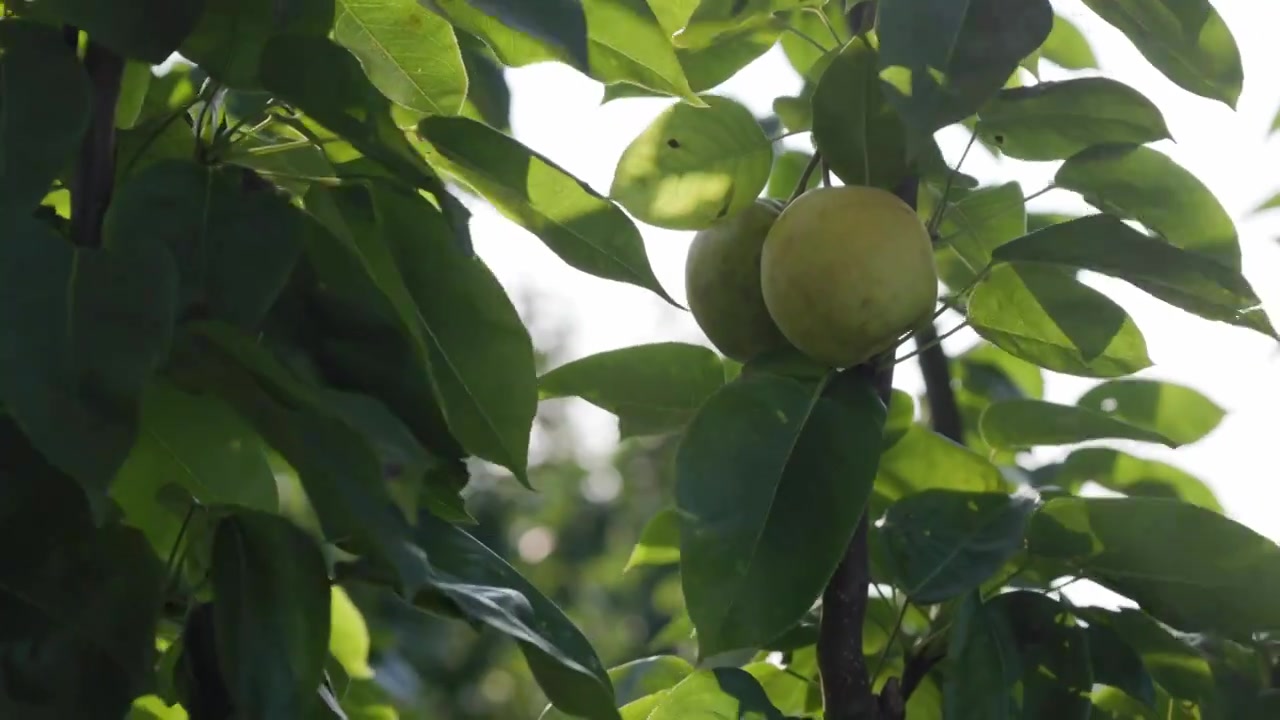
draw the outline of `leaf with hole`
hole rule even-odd
[[[1096,77],[1041,82],[1029,87],[1003,90],[980,110],[977,131],[980,136],[998,146],[1003,154],[1023,160],[1043,161],[1068,158],[1091,146],[1112,143],[1144,144],[1170,138],[1170,133],[1160,109],[1138,91],[1120,82],[1106,78]]]
[[[886,408],[863,377],[839,376],[830,387],[764,373],[743,375],[707,400],[686,431],[676,455],[676,504],[680,519],[681,576],[686,604],[698,634],[700,656],[707,657],[735,649],[757,647],[786,631],[808,611],[842,558],[864,508],[875,473]]]
[[[1190,444],[1203,438],[1215,429],[1225,416],[1226,411],[1206,396],[1193,388],[1174,383],[1150,380],[1128,379],[1102,383],[1092,388],[1077,400],[1077,405],[1103,412],[1131,424],[1150,429],[1183,444]]]
[[[1144,57],[1170,80],[1188,91],[1207,98],[1219,100],[1234,108],[1242,88],[1243,72],[1239,50],[1230,30],[1209,0],[1182,0],[1174,4],[1160,0],[1084,0],[1085,4],[1103,19],[1124,33]]]
[[[1055,185],[1080,193],[1086,201],[1103,211],[1140,222],[1175,246],[1207,256],[1233,269],[1239,270],[1241,261],[1238,233],[1230,216],[1210,190],[1196,177],[1164,154],[1151,148],[1133,145],[1108,145],[1088,149],[1069,158],[1059,169],[1054,179]]]
[[[538,379],[541,399],[576,396],[619,416],[621,437],[664,433],[677,430],[686,425],[705,401],[725,384],[725,370],[719,355],[704,346],[674,342],[664,342],[634,346],[604,352],[569,362],[546,373]]]
[[[298,717],[310,706],[321,680],[328,647],[330,622],[329,582],[325,560],[315,540],[287,520],[277,515],[241,509],[221,519],[214,530],[210,575],[213,594],[217,654],[223,677],[238,709],[258,717]]]
[[[1058,267],[1033,263],[1005,263],[994,267],[976,286],[967,306],[967,319],[978,334],[1012,355],[1049,370],[1085,377],[1111,377],[1128,375],[1151,366],[1144,337],[1130,316],[1117,304],[1101,293],[1078,281],[1074,272]]]
[[[655,277],[638,230],[622,210],[575,177],[515,139],[467,118],[433,118],[424,119],[418,130],[431,145],[433,157],[453,175],[488,199],[503,215],[532,232],[569,265],[583,272],[648,289],[674,304]]]
[[[452,115],[460,111],[467,93],[468,81],[457,37],[447,20],[413,0],[336,0],[336,14],[333,26],[334,39],[358,57],[369,80],[390,100],[417,113]]]
[[[877,14],[877,32],[880,44],[880,77],[886,82],[888,98],[899,111],[914,140],[924,140],[936,130],[970,116],[1002,88],[1024,58],[1032,54],[1050,34],[1054,15],[1048,0],[969,0],[960,3],[949,0],[895,0],[883,3]]]
[[[1032,495],[1009,495],[1002,493],[974,493],[932,488],[904,498],[891,505],[879,523],[879,532],[895,578],[893,583],[903,590],[914,603],[927,605],[939,603],[976,589],[989,579],[1022,549],[1026,523],[1038,504]]]
[[[1248,280],[1239,273],[1210,259],[1135,230],[1114,216],[1102,214],[1088,216],[1050,226],[997,248],[993,253],[995,260],[1002,262],[1026,261],[1056,264],[1093,271],[1121,279],[1174,306],[1208,319],[1221,321],[1256,330],[1272,337],[1278,337]]]
[[[0,76],[3,80],[3,90],[0,94],[0,212],[27,214],[42,201],[54,180],[79,149],[81,138],[90,124],[90,88],[88,78],[81,65],[68,50],[58,29],[25,20],[7,18],[0,26]]]
[[[1218,632],[1230,637],[1247,637],[1266,628],[1280,628],[1280,610],[1271,600],[1280,589],[1280,546],[1248,528],[1212,511],[1169,498],[1060,498],[1049,501],[1034,516],[1028,532],[1028,549],[1033,555],[1068,563],[1085,577],[1134,600],[1151,616],[1180,630],[1191,632]]]
[[[893,191],[909,172],[905,130],[896,110],[886,101],[877,68],[877,53],[865,39],[849,43],[830,62],[818,80],[812,96],[813,140],[817,149],[835,174],[847,184],[874,186]]]
[[[642,222],[669,229],[695,230],[707,227],[717,220],[744,209],[756,199],[768,181],[773,155],[771,144],[750,110],[733,100],[715,95],[706,95],[707,107],[695,107],[681,103],[667,109],[627,146],[618,162],[609,195]]]

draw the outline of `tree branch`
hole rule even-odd
[[[963,443],[963,424],[952,383],[950,360],[938,339],[936,327],[932,321],[918,331],[915,339],[918,349],[918,359],[925,385],[931,426],[935,432],[957,443]]]
[[[91,83],[91,120],[77,159],[71,184],[71,239],[77,246],[96,247],[100,245],[103,219],[110,201],[115,178],[115,114],[123,77],[124,61],[120,56],[90,40],[85,51],[84,64]]]

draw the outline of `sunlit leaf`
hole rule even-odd
[[[1079,70],[1097,67],[1097,60],[1087,39],[1083,34],[1071,21],[1059,14],[1055,13],[1052,29],[1039,51],[1042,57],[1066,69]]]
[[[876,495],[887,500],[895,500],[931,489],[942,489],[967,492],[998,492],[1005,489],[1005,483],[998,469],[983,457],[918,424],[914,424],[881,457],[875,483]]]
[[[1076,402],[1079,406],[1101,411],[1131,424],[1150,429],[1183,444],[1196,442],[1214,430],[1225,416],[1225,410],[1203,394],[1193,388],[1169,382],[1130,379],[1106,382],[1093,387]]]
[[[908,173],[905,129],[896,111],[886,101],[877,68],[877,53],[864,38],[850,43],[829,63],[818,81],[812,97],[813,137],[817,149],[835,174],[847,184],[875,186],[893,191]]]
[[[938,227],[941,243],[954,249],[970,270],[976,274],[985,268],[991,260],[993,250],[1026,234],[1026,212],[1022,189],[1018,183],[1010,182],[980,189],[966,195],[945,209]]]
[[[1090,146],[1108,143],[1145,144],[1170,137],[1170,132],[1159,109],[1141,93],[1120,82],[1106,78],[1096,77],[1042,82],[1030,87],[1003,90],[980,110],[977,130],[981,136],[999,147],[1006,156],[1027,160],[1051,160],[1068,158]]]
[[[700,670],[689,676],[668,691],[653,709],[647,720],[720,720],[726,718],[736,718],[757,720],[784,720],[782,713],[773,706],[761,685],[753,676],[739,668],[727,667]]]
[[[765,193],[766,197],[785,201],[794,193],[806,168],[813,157],[805,152],[788,150],[781,153],[775,158]],[[811,172],[804,189],[812,189],[820,186],[822,181],[821,172]]]
[[[731,78],[746,66],[769,50],[778,40],[779,32],[778,28],[764,28],[751,32],[746,32],[727,38],[722,42],[703,48],[677,48],[676,53],[693,92],[700,93],[713,89]],[[616,83],[606,87],[602,103],[626,97],[658,97],[664,94],[628,83]]]
[[[671,301],[654,275],[638,230],[622,210],[552,162],[514,139],[469,119],[436,117],[424,120],[418,129],[434,150],[433,156],[454,175],[488,199],[502,214],[534,233],[567,264],[586,273],[646,288]]]
[[[678,512],[674,507],[667,507],[655,514],[645,525],[624,569],[626,571],[638,566],[657,566],[675,564],[680,560],[680,520]]]
[[[1039,367],[1021,360],[992,344],[981,343],[956,356],[953,371],[963,387],[995,400],[1022,397],[1041,399],[1044,392],[1044,375]]]
[[[703,402],[725,383],[724,367],[719,356],[704,346],[672,342],[663,342],[629,347],[600,353],[573,361],[545,373],[538,381],[542,399],[572,396],[580,397],[619,416],[621,437],[669,432],[681,428],[691,419]]]
[[[1075,406],[1063,405],[1037,400],[1011,400],[994,403],[985,410],[980,421],[982,435],[988,443],[997,448],[1022,448],[1043,445],[1063,445],[1108,438],[1133,440],[1163,444],[1170,447],[1177,447],[1179,443],[1156,432],[1124,422],[1097,411]]]
[[[1199,479],[1169,464],[1139,457],[1108,448],[1091,448],[1079,449],[1070,454],[1050,475],[1051,482],[1074,492],[1086,482],[1092,482],[1104,488],[1132,496],[1174,498],[1221,513],[1223,509],[1212,490]]]
[[[755,118],[748,109],[731,99],[710,95],[704,97],[708,107],[700,108],[681,103],[671,107],[658,116],[624,151],[616,168],[610,195],[639,220],[656,226],[675,229],[702,229],[725,216],[741,211],[755,200],[768,181],[772,159],[771,145]]]
[[[345,590],[340,585],[332,585],[330,596],[330,629],[328,637],[328,647],[330,655],[337,661],[348,676],[357,679],[367,679],[374,677],[374,670],[368,665],[371,643],[370,632],[365,618]]]
[[[692,422],[680,444],[676,461],[676,501],[680,519],[681,576],[687,607],[697,629],[700,654],[705,657],[734,649],[756,647],[783,633],[806,613],[835,570],[857,525],[872,484],[886,410],[864,378],[842,375],[829,390],[777,375],[744,374],[711,397]]]
[[[787,18],[787,26],[793,30],[782,34],[780,43],[785,54],[794,69],[803,77],[815,80],[833,51],[847,42],[851,36],[839,2],[827,2],[818,12],[804,9],[791,12]],[[825,20],[819,12],[826,16]]]
[[[1169,3],[1162,0],[1084,0],[1085,5],[1126,35],[1149,62],[1173,82],[1189,91],[1208,98],[1219,100],[1234,108],[1242,87],[1243,73],[1239,51],[1230,31],[1209,0],[1186,0],[1176,3]]]
[[[1089,149],[1071,157],[1059,169],[1054,179],[1056,185],[1080,193],[1089,203],[1106,212],[1139,221],[1175,246],[1202,254],[1234,269],[1240,269],[1240,249],[1237,231],[1230,216],[1209,189],[1192,174],[1164,154],[1151,148],[1133,145],[1110,145]]]
[[[968,303],[967,318],[977,333],[1012,355],[1050,370],[1086,377],[1113,377],[1131,374],[1152,365],[1143,335],[1124,309],[1099,292],[1076,280],[1073,272],[1058,267],[1029,263],[1005,263],[997,266],[979,282]]]

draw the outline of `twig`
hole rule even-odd
[[[928,345],[920,343],[920,336],[927,333],[929,329],[921,328],[917,336],[918,349],[912,352],[893,360],[893,364],[899,364],[935,347],[940,347],[942,341],[969,326],[968,320],[966,319],[953,328],[939,336],[934,333],[935,336]]]
[[[1045,194],[1057,188],[1057,185],[1051,183],[1046,187],[1023,198],[1024,204]]]
[[[821,161],[820,153],[816,152],[811,156],[796,186],[788,200],[788,204],[794,201],[805,192],[812,176]]]
[[[918,361],[924,381],[931,427],[937,433],[959,444],[963,444],[963,421],[951,382],[950,359],[942,346],[935,325],[931,321],[924,326],[916,337]]]
[[[844,40],[841,38],[828,18],[824,9],[809,7],[805,11],[815,14],[830,33],[837,46],[844,45]]]
[[[71,184],[71,241],[77,245],[85,247],[100,247],[103,220],[110,202],[115,179],[116,134],[115,129],[116,105],[120,94],[125,63],[121,57],[91,40],[85,50],[84,65],[91,84],[91,120],[76,161]]]
[[[790,130],[776,136],[770,137],[769,140],[771,144],[778,142],[786,138],[812,131],[804,128],[804,130]]]

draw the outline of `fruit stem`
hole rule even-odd
[[[812,176],[821,161],[821,156],[819,152],[815,152],[810,158],[800,177],[798,182],[787,202],[789,204],[794,201],[805,192]]]

